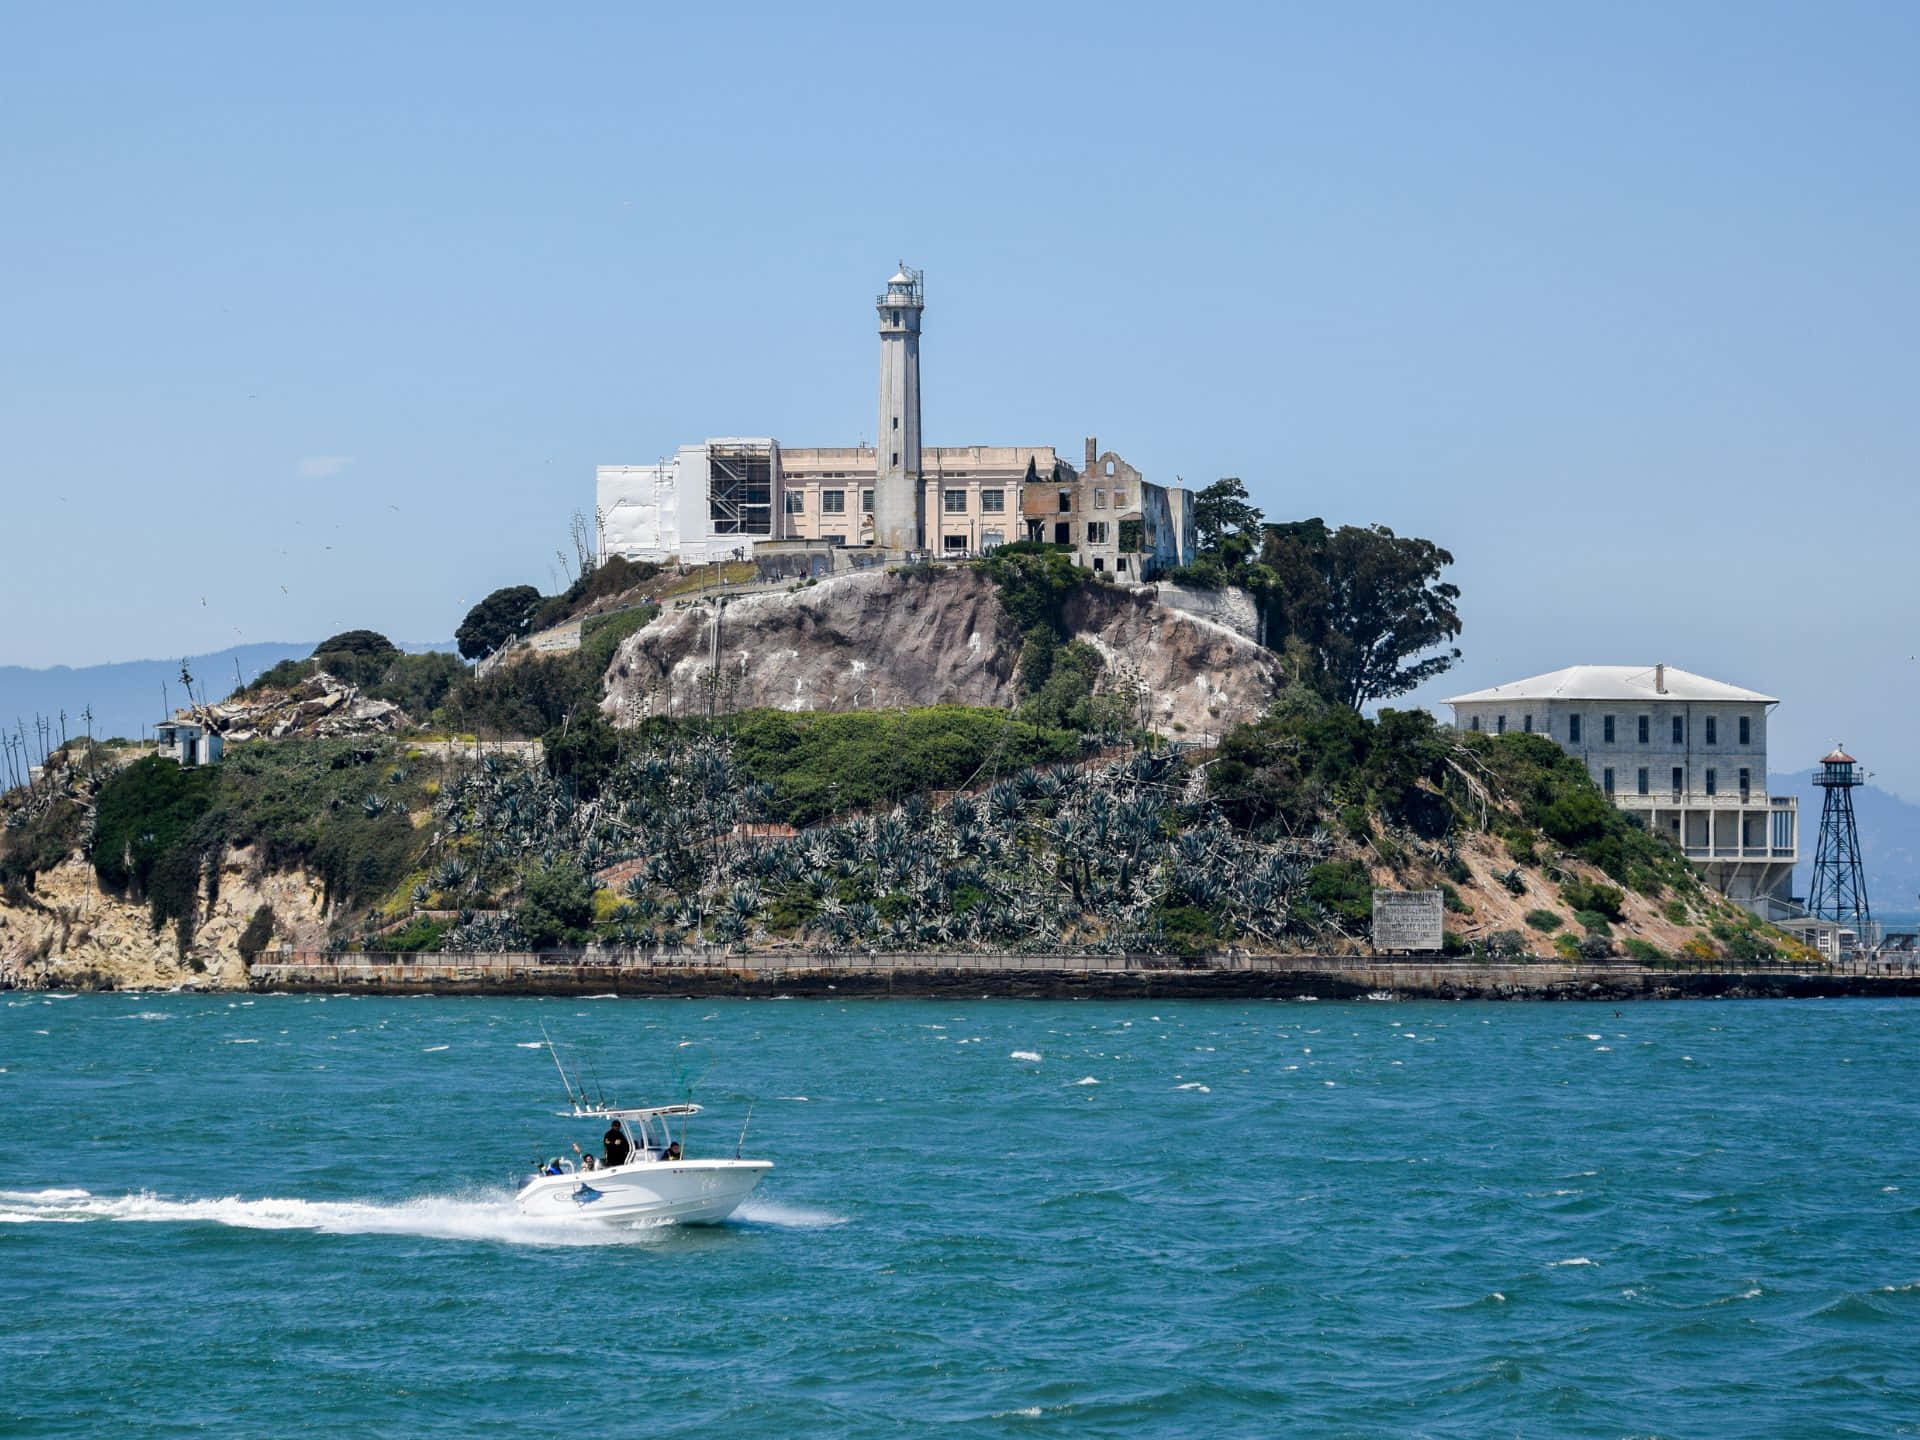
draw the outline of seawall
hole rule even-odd
[[[1194,964],[1156,956],[920,954],[897,955],[736,955],[561,957],[507,953],[418,956],[355,954],[296,956],[254,965],[249,986],[256,991],[457,995],[852,996],[1078,998],[1365,998],[1625,1001],[1658,998],[1784,998],[1920,996],[1920,973],[1678,969],[1629,965],[1406,962],[1314,956],[1241,956]]]

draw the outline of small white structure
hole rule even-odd
[[[218,731],[200,721],[188,718],[176,718],[159,722],[155,728],[159,756],[171,759],[184,766],[219,763],[224,753],[223,737]]]
[[[1649,667],[1579,665],[1448,699],[1458,729],[1495,733],[1539,733],[1583,761],[1608,798],[1678,844],[1711,885],[1731,898],[1751,904],[1787,897],[1797,856],[1797,797],[1767,794],[1766,722],[1778,699],[1660,663]]]

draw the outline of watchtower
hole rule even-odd
[[[1856,761],[1838,745],[1823,758],[1814,783],[1825,791],[1808,909],[1816,916],[1852,928],[1861,943],[1867,943],[1871,919],[1851,792],[1868,778]]]
[[[886,549],[915,550],[926,544],[922,468],[919,340],[924,307],[923,272],[907,268],[903,261],[876,302],[882,344],[874,506],[875,544]]]

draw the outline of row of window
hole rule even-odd
[[[844,514],[846,510],[846,491],[838,489],[822,489],[820,493],[820,513],[825,514]],[[980,490],[980,509],[983,514],[1000,514],[1005,512],[1005,490]],[[943,510],[951,515],[967,513],[967,491],[958,489],[943,490]],[[788,515],[804,515],[806,494],[801,490],[786,491],[785,510]],[[861,492],[862,513],[872,514],[874,506],[874,490],[864,488]]]
[[[1575,745],[1583,743],[1583,715],[1574,713],[1567,716],[1567,743]],[[1719,745],[1719,716],[1706,716],[1703,721],[1705,746]],[[1671,743],[1682,746],[1686,740],[1685,717],[1677,714],[1670,718]],[[1748,746],[1752,743],[1751,716],[1739,716],[1737,720],[1737,745]],[[1616,715],[1602,715],[1602,744],[1616,744]],[[1651,716],[1637,715],[1637,744],[1650,744]],[[1496,733],[1505,734],[1508,724],[1507,715],[1496,714]],[[1526,712],[1523,716],[1523,731],[1531,734],[1534,729],[1534,715]],[[1477,714],[1470,718],[1470,727],[1476,731],[1482,730],[1481,717]],[[1551,734],[1551,717],[1547,717],[1545,733]]]
[[[1057,509],[1059,513],[1068,513],[1072,511],[1074,490],[1063,488],[1057,491]],[[1106,509],[1108,502],[1108,492],[1103,488],[1095,487],[1092,492],[1092,506],[1096,509]],[[1112,493],[1113,508],[1125,508],[1128,503],[1127,492],[1124,488],[1116,487]]]
[[[1676,766],[1671,768],[1670,793],[1673,799],[1681,799],[1685,792],[1685,767]],[[1751,771],[1742,766],[1737,773],[1738,795],[1743,802],[1751,799]],[[1636,772],[1636,794],[1646,796],[1650,794],[1650,772],[1648,767],[1639,767]],[[1718,777],[1716,768],[1704,769],[1704,793],[1710,797],[1718,794]],[[1602,772],[1602,788],[1609,797],[1615,794],[1615,770],[1607,766]]]

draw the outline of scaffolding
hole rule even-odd
[[[713,445],[708,452],[708,494],[712,534],[767,538],[773,536],[773,458],[771,445]]]

